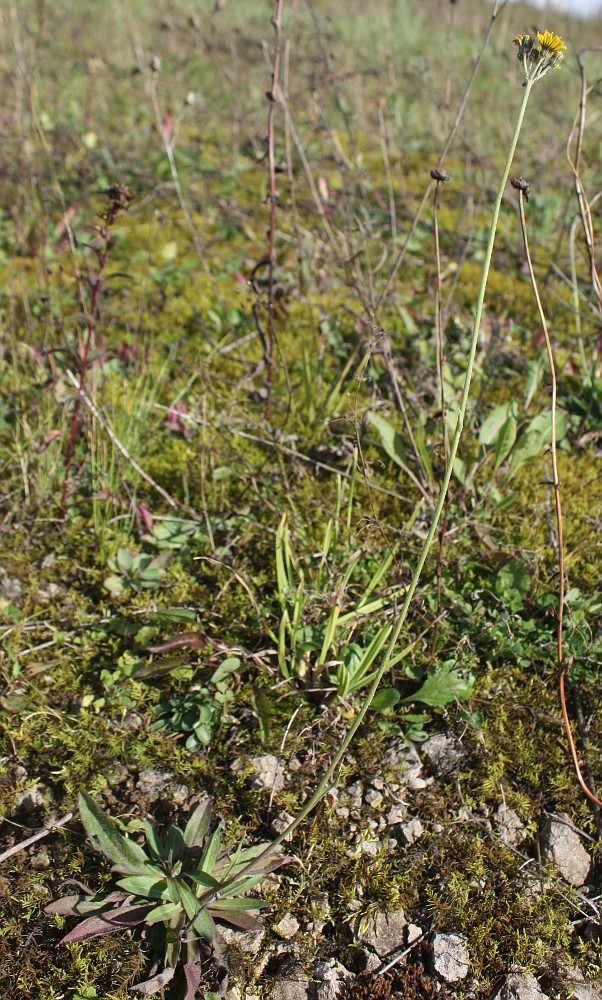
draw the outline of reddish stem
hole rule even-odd
[[[79,366],[79,379],[78,394],[75,402],[67,451],[61,500],[60,521],[64,522],[66,515],[66,506],[69,475],[72,463],[80,416],[82,394],[85,386],[90,348],[95,336],[99,294],[104,271],[113,245],[108,228],[98,227],[98,233],[103,243],[102,249],[98,253],[98,265],[92,287],[89,313],[86,316],[87,335]]]

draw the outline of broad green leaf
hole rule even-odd
[[[161,898],[167,889],[167,882],[165,878],[161,879],[157,879],[153,876],[128,876],[119,880],[115,883],[126,892],[138,896],[144,896],[150,898]]]
[[[211,822],[211,799],[205,798],[195,809],[191,815],[186,825],[183,836],[186,846],[190,848],[196,847],[201,848],[210,826]]]
[[[396,705],[401,697],[400,693],[395,689],[389,688],[385,688],[376,692],[370,706],[372,711],[383,711]]]
[[[217,928],[211,916],[206,909],[201,909],[198,913],[193,923],[193,929],[203,938],[208,941],[214,941],[217,936]]]
[[[497,439],[494,460],[494,472],[496,472],[510,452],[515,443],[517,435],[517,421],[511,413],[500,429]]]
[[[474,675],[459,670],[443,667],[428,676],[418,691],[408,698],[403,699],[403,703],[412,703],[417,701],[435,707],[443,707],[451,703],[469,698],[473,691],[475,680]]]
[[[510,473],[515,472],[533,458],[541,454],[551,441],[552,435],[552,415],[550,410],[534,417],[520,435],[516,446],[513,452],[510,464]],[[557,410],[557,440],[560,441],[565,437],[568,430],[569,422],[568,414],[564,411]]]
[[[400,305],[398,308],[399,313],[406,329],[406,332],[412,336],[416,335],[418,332],[418,328],[414,319],[408,309],[404,305]]]
[[[165,840],[165,851],[168,857],[172,860],[182,858],[186,852],[186,845],[183,838],[183,833],[181,829],[175,825],[171,825],[164,836]]]
[[[180,902],[174,903],[170,902],[166,902],[152,909],[145,918],[146,924],[154,924],[160,922],[168,922],[182,913],[183,908]]]
[[[229,657],[222,662],[212,674],[210,679],[211,683],[216,684],[223,679],[234,672],[240,670],[241,662],[238,657]]]
[[[199,871],[193,871],[191,872],[187,872],[187,877],[191,878],[193,881],[204,889],[219,889],[221,882],[205,872]]]
[[[240,897],[229,897],[217,900],[211,903],[211,910],[217,910],[238,909],[242,910],[249,909],[260,909],[265,907],[269,904],[262,900],[251,899]]]
[[[150,848],[151,852],[157,860],[164,860],[164,854],[162,844],[157,829],[147,820],[143,820],[143,826],[147,842]]]
[[[193,610],[185,608],[167,608],[169,609],[158,610],[155,612],[149,613],[148,618],[149,623],[161,625],[165,623],[192,622],[196,622],[196,614]]]
[[[453,471],[454,475],[458,481],[461,485],[465,485],[467,473],[465,461],[457,455],[453,464]]]
[[[533,397],[541,382],[546,363],[545,353],[541,351],[541,354],[534,358],[529,363],[528,368],[526,392],[524,407],[526,412],[533,398]]]
[[[218,854],[221,838],[221,830],[218,825],[209,837],[203,852],[200,864],[198,869],[208,873],[213,871]]]
[[[263,872],[252,876],[242,878],[234,882],[227,888],[226,893],[232,893],[233,896],[241,896],[257,886],[265,877]],[[228,896],[224,894],[224,898],[228,899]]]
[[[259,724],[260,732],[260,737],[262,744],[265,744],[269,738],[271,731],[271,724],[273,713],[273,703],[269,693],[268,689],[261,689],[255,693],[253,701]]]
[[[124,548],[119,548],[116,557],[116,564],[118,568],[122,573],[126,574],[130,573],[134,564],[134,560],[129,551]]]
[[[123,836],[118,830],[115,823],[103,813],[90,797],[85,793],[80,793],[79,800],[80,816],[85,829],[88,836],[113,863],[121,870],[129,874],[155,874],[159,878],[163,877],[161,870],[152,865],[144,850],[136,843]]]
[[[406,463],[406,457],[405,450],[401,436],[396,431],[392,424],[379,414],[374,412],[369,412],[366,419],[371,424],[378,433],[382,446],[388,456],[398,465],[405,467]]]
[[[550,410],[539,414],[533,418],[527,428],[527,432],[540,434],[546,442],[551,441],[552,427],[552,414]],[[568,412],[558,409],[556,414],[557,432],[557,437],[559,441],[567,434],[569,424]]]
[[[112,575],[104,579],[104,587],[114,596],[118,597],[123,595],[127,589],[127,585],[122,576]]]
[[[524,563],[520,560],[513,560],[501,568],[497,575],[495,587],[497,594],[502,597],[509,592],[516,592],[522,599],[528,594],[531,585],[531,581],[529,573]]]
[[[502,428],[511,414],[514,403],[510,402],[497,406],[493,410],[483,422],[480,429],[479,436],[479,444],[483,446],[490,446],[496,442]]]
[[[182,905],[189,920],[192,920],[202,909],[197,898],[185,882],[178,880],[176,884]]]

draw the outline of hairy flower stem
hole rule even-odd
[[[437,531],[447,496],[464,424],[474,367],[486,288],[501,205],[523,121],[533,81],[526,80],[525,90],[493,211],[488,242],[475,312],[472,336],[457,421],[438,501],[427,536],[424,542],[400,612],[392,632],[381,663],[363,703],[324,775],[313,794],[290,824],[254,861],[253,866],[264,856],[273,851],[291,835],[321,801],[336,783],[335,774],[364,719],[379,686],[389,667],[395,648],[404,625],[427,558]]]

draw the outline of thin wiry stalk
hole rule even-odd
[[[405,594],[403,604],[393,628],[379,667],[361,707],[313,794],[286,829],[259,855],[255,862],[273,852],[288,838],[323,799],[330,789],[336,785],[336,776],[349,747],[362,724],[378,688],[390,666],[396,646],[404,626],[442,515],[463,430],[473,374],[487,283],[492,257],[501,205],[534,80],[527,80],[519,112],[492,214],[489,236],[475,311],[471,341],[468,354],[466,370],[455,430],[437,504],[428,533],[423,543],[412,577]]]
[[[184,219],[192,240],[195,251],[205,274],[218,301],[222,304],[218,288],[207,263],[205,255],[196,231],[195,225],[183,190],[177,165],[174,154],[175,143],[177,136],[175,125],[172,136],[168,135],[165,128],[158,97],[158,85],[159,69],[153,67],[151,75],[151,99],[158,132],[161,139],[170,169],[173,184]]]
[[[449,118],[451,106],[452,90],[452,80],[454,60],[454,47],[453,43],[454,35],[455,0],[449,6],[449,16],[447,26],[446,53],[446,79],[444,105],[444,127],[447,132],[449,125]]]
[[[275,150],[274,117],[279,83],[281,50],[281,33],[283,0],[276,0],[276,13],[272,20],[275,35],[272,78],[271,88],[266,95],[268,103],[268,123],[267,127],[268,141],[269,203],[268,253],[267,268],[268,281],[267,298],[267,348],[266,355],[267,393],[265,411],[265,421],[271,420],[271,414],[275,336],[274,317],[274,286],[276,261],[275,248],[276,207],[277,199]]]
[[[522,234],[529,273],[544,334],[551,376],[552,390],[551,410],[552,414],[552,435],[551,446],[552,480],[555,502],[558,558],[559,600],[557,631],[557,655],[559,694],[562,717],[577,780],[584,794],[597,809],[602,808],[602,802],[588,786],[583,776],[573,735],[566,700],[566,673],[568,664],[564,657],[563,640],[564,612],[566,585],[566,571],[564,557],[563,519],[560,492],[561,487],[558,470],[557,449],[557,379],[554,355],[546,319],[538,289],[529,249],[524,206],[524,186],[519,187],[519,209]]]
[[[576,216],[573,220],[570,228],[569,239],[569,251],[571,274],[571,288],[573,300],[573,307],[576,337],[582,368],[582,374],[584,381],[587,385],[591,385],[591,378],[590,371],[585,354],[581,321],[581,316],[575,252],[576,230],[579,223],[579,217]]]
[[[505,5],[499,0],[495,0],[491,16],[480,51],[475,61],[472,72],[463,95],[452,127],[436,165],[435,169],[441,168],[461,123],[471,90],[482,61],[493,27],[499,12]],[[415,232],[425,207],[429,199],[435,181],[431,178],[411,224],[405,240],[382,291],[376,303],[376,309],[381,305],[391,286],[405,258],[408,246]]]
[[[436,337],[437,353],[436,362],[439,390],[443,445],[445,461],[449,461],[450,446],[446,418],[446,411],[444,385],[444,329],[442,307],[442,291],[441,260],[438,215],[439,192],[440,184],[447,180],[447,172],[434,170],[435,189],[433,203],[434,236],[435,241],[436,283],[435,305]],[[443,579],[443,556],[449,509],[450,498],[448,492],[445,503],[439,538],[437,565],[437,614],[441,611]],[[435,657],[438,629],[435,625],[432,639],[430,664]]]
[[[70,434],[67,447],[60,508],[59,520],[63,522],[66,516],[67,496],[70,472],[73,458],[79,425],[80,411],[87,375],[90,350],[95,337],[99,298],[103,275],[113,246],[109,233],[109,223],[105,226],[99,227],[98,234],[102,242],[102,246],[98,253],[98,262],[95,275],[92,280],[90,303],[89,308],[85,313],[85,318],[87,333],[79,364],[79,375],[78,394],[76,398],[72,417]]]
[[[594,231],[590,207],[580,172],[581,153],[585,124],[588,90],[585,72],[581,58],[585,51],[601,51],[600,48],[580,50],[576,56],[581,76],[581,94],[580,105],[568,139],[566,155],[574,175],[575,187],[584,234],[589,263],[591,285],[598,304],[598,308],[602,310],[602,284],[596,267]],[[576,129],[576,142],[574,159],[570,153]]]
[[[388,153],[387,142],[387,135],[384,110],[385,111],[386,103],[383,97],[379,105],[379,124],[381,151],[386,178],[388,195],[391,236],[392,243],[394,243],[397,235],[396,212],[395,199]]]
[[[78,391],[77,401],[78,409],[83,401],[97,421],[103,428],[107,435],[115,446],[134,469],[146,482],[156,490],[171,507],[176,509],[181,506],[178,502],[147,474],[132,456],[116,435],[103,415],[87,394],[80,375],[79,381],[68,368],[65,373],[68,379]],[[187,510],[197,521],[199,516],[192,510]]]

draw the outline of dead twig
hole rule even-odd
[[[45,828],[9,848],[0,854],[0,862],[4,861],[54,832],[72,819],[74,814],[69,812]]]
[[[65,373],[68,379],[78,391],[78,398],[85,404],[101,426],[115,446],[134,469],[172,508],[177,509],[183,506],[158,484],[149,474],[145,472],[139,464],[131,455],[112,429],[106,419],[88,395],[71,371],[67,369]],[[192,509],[184,508],[198,521],[198,515]]]
[[[471,90],[479,69],[492,31],[499,12],[506,5],[500,0],[495,0],[489,24],[480,50],[475,61],[472,72],[463,95],[453,124],[438,160],[435,169],[441,168],[461,123]],[[432,177],[428,184],[411,224],[405,240],[395,261],[390,274],[376,302],[376,309],[381,305],[403,263],[409,244],[413,237],[425,207],[431,194],[435,181]]]

